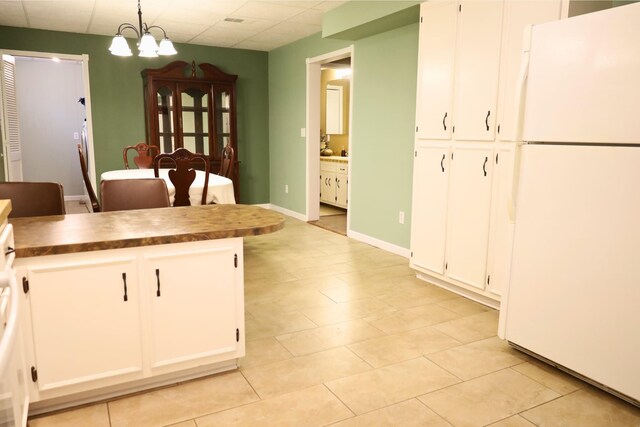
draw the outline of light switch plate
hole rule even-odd
[[[306,128],[301,128],[300,131],[300,136],[302,137],[306,137]]]

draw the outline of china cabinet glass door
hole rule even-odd
[[[169,86],[161,86],[156,92],[158,132],[159,141],[155,141],[151,143],[159,143],[160,150],[161,152],[170,153],[175,150],[175,139],[174,114],[174,91]]]
[[[210,125],[210,102],[209,85],[189,85],[180,88],[181,112],[180,122],[182,135],[183,147],[194,153],[201,153],[209,156],[211,151],[209,136],[211,134]]]
[[[231,91],[227,88],[220,86],[215,86],[214,91],[215,107],[214,111],[215,117],[215,133],[216,141],[215,145],[217,156],[221,153],[225,146],[229,144],[232,136],[232,130]]]

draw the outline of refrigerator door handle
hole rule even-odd
[[[531,36],[532,26],[530,25],[525,28],[523,36],[523,48],[520,68],[517,82],[516,93],[516,144],[514,154],[513,177],[511,184],[511,194],[509,202],[509,219],[511,223],[515,223],[515,216],[519,177],[522,140],[523,136],[524,118],[524,97],[528,75],[530,56]]]

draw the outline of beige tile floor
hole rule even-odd
[[[85,203],[80,203],[80,201],[66,201],[65,204],[65,209],[67,214],[85,213],[89,213],[90,211],[89,205]]]
[[[516,351],[496,337],[497,312],[416,279],[406,259],[288,217],[284,231],[245,239],[245,276],[247,356],[239,370],[33,419],[28,423],[32,427],[67,426],[171,426],[175,427],[242,426],[484,426],[518,427],[545,426],[613,427],[640,426],[640,410]]]

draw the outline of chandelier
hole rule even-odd
[[[136,33],[138,38],[137,44],[140,57],[156,57],[159,55],[173,55],[177,53],[172,43],[167,36],[165,30],[159,26],[148,26],[143,22],[140,1],[138,0],[138,17],[139,29],[129,23],[120,24],[117,33],[113,39],[109,50],[113,55],[120,56],[132,56],[132,53],[125,38],[122,34],[122,30],[131,29]],[[163,31],[163,38],[159,45],[149,31],[154,28]]]

